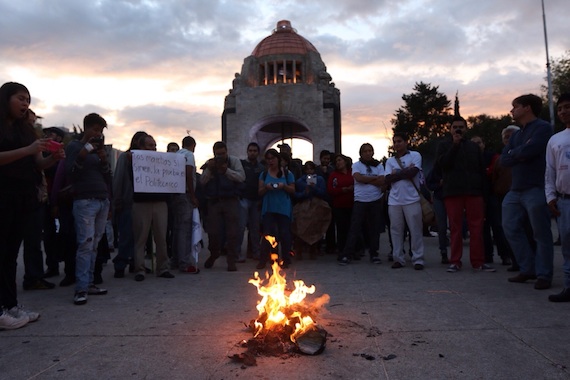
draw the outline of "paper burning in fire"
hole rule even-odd
[[[258,317],[250,322],[249,327],[255,337],[247,342],[248,351],[254,354],[279,355],[299,351],[303,353],[313,355],[321,353],[325,347],[327,332],[316,324],[316,318],[330,298],[326,293],[310,303],[306,297],[315,293],[316,289],[314,285],[308,286],[301,280],[293,281],[294,289],[288,287],[285,275],[281,273],[277,254],[272,254],[273,263],[271,267],[273,273],[269,275],[267,271],[263,280],[257,271],[249,283],[255,286],[261,298],[256,307],[258,311]],[[276,242],[270,235],[265,238],[276,248]]]

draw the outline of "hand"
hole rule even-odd
[[[559,217],[561,215],[560,211],[557,207],[557,200],[555,199],[548,202],[548,206],[551,212],[555,217]]]
[[[207,162],[207,167],[212,173],[216,168],[216,163],[214,159],[209,159]]]
[[[32,143],[28,146],[29,152],[30,150],[30,155],[34,155],[38,153],[43,152],[48,150],[49,139],[37,139]]]
[[[220,174],[225,174],[228,168],[228,163],[225,159],[223,162],[216,162],[216,171]]]
[[[54,152],[52,152],[52,156],[54,160],[58,160],[65,159],[66,157],[65,152],[63,148],[60,148],[60,149]]]

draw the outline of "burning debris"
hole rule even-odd
[[[316,289],[314,285],[307,287],[302,280],[293,281],[295,289],[288,289],[285,276],[281,274],[277,254],[272,254],[273,263],[272,268],[273,273],[270,277],[267,271],[264,281],[260,278],[258,272],[254,272],[254,277],[248,281],[256,287],[261,298],[256,307],[259,313],[258,317],[250,322],[248,327],[255,337],[247,341],[243,341],[241,345],[247,349],[246,353],[230,357],[246,365],[255,365],[255,357],[260,355],[275,356],[298,353],[313,355],[320,354],[325,348],[327,333],[324,329],[316,324],[315,320],[318,313],[329,300],[329,296],[325,294],[310,304],[305,300],[308,294],[313,294]]]

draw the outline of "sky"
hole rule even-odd
[[[390,142],[393,113],[403,105],[402,95],[411,93],[416,82],[430,83],[453,100],[458,91],[463,117],[485,113],[497,116],[509,113],[512,98],[525,93],[540,94],[546,75],[546,55],[541,0],[302,0],[88,0],[0,0],[0,82],[16,81],[28,86],[32,99],[31,108],[41,116],[43,127],[81,125],[84,115],[99,112],[107,121],[106,142],[121,150],[126,150],[134,133],[142,129],[155,137],[159,150],[165,151],[169,141],[179,142],[189,133],[197,140],[196,159],[198,165],[210,157],[214,141],[221,140],[221,117],[224,101],[236,72],[240,72],[244,60],[261,40],[270,35],[279,20],[290,20],[293,27],[316,47],[341,95],[342,152],[357,160],[359,146],[366,141],[374,144],[377,159],[385,155]],[[568,28],[570,0],[544,0],[550,57],[561,57],[570,47]],[[305,141],[293,140],[293,155],[304,160],[311,159],[311,145]],[[245,159],[245,152],[228,152]]]

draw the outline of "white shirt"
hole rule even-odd
[[[557,192],[563,194],[570,195],[570,127],[553,135],[549,140],[547,145],[546,152],[545,188],[545,193],[547,202],[557,199]]]
[[[406,179],[402,179],[402,180],[392,183],[388,199],[388,205],[407,205],[420,201],[420,197],[416,189],[410,180]],[[419,152],[413,151],[409,151],[403,156],[399,158],[404,168],[415,167],[419,168],[420,170],[412,180],[418,189],[420,185],[420,179],[422,164],[422,158]],[[386,163],[386,174],[395,174],[402,170],[395,157],[390,157]]]
[[[195,160],[193,152],[185,148],[182,148],[175,153],[184,155],[186,162],[186,170],[193,170],[192,171],[192,175],[193,179],[194,191],[196,187],[196,169]],[[193,168],[191,169],[189,167],[189,166]]]
[[[360,202],[372,202],[377,200],[382,197],[382,193],[379,187],[372,184],[367,184],[361,183],[355,180],[354,183],[354,200]],[[372,166],[367,167],[366,165],[359,161],[356,161],[352,166],[352,174],[359,173],[364,176],[384,176],[384,167],[380,162],[376,167]]]

